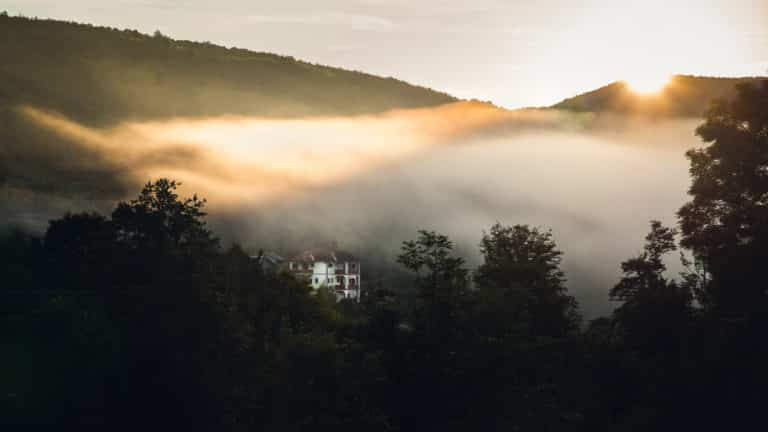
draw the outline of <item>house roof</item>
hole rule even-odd
[[[324,249],[313,249],[302,252],[290,259],[290,261],[301,262],[314,262],[318,261],[327,262],[346,262],[357,261],[357,258],[351,254],[346,252],[336,250]]]
[[[267,251],[267,252],[260,251],[259,255],[254,255],[249,258],[259,260],[260,263],[265,266],[276,267],[280,266],[285,260],[282,256],[274,252]]]

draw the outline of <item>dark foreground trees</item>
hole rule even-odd
[[[705,122],[695,132],[709,145],[688,152],[692,181],[690,192],[693,198],[679,210],[683,238],[683,245],[692,250],[697,259],[706,265],[706,271],[710,277],[703,288],[699,300],[703,306],[721,315],[740,316],[747,314],[765,314],[768,301],[764,265],[768,260],[768,79],[758,86],[742,85],[738,87],[738,96],[735,100],[718,102],[708,111]]]
[[[591,350],[601,369],[597,376],[605,390],[603,397],[618,430],[741,429],[759,427],[768,379],[764,366],[768,355],[768,345],[764,336],[768,330],[765,265],[768,254],[768,103],[768,80],[758,86],[740,85],[736,100],[714,104],[697,133],[708,145],[688,152],[692,182],[690,192],[692,199],[678,212],[683,248],[693,258],[682,257],[685,270],[678,282],[665,274],[664,255],[676,249],[675,231],[653,221],[642,254],[622,263],[623,277],[610,293],[614,299],[622,302],[611,318],[594,321],[587,332]]]
[[[119,204],[109,219],[97,214],[70,214],[52,222],[41,241],[17,231],[2,235],[2,331],[3,349],[0,422],[17,427],[61,427],[83,429],[135,430],[140,429],[249,430],[256,428],[288,430],[304,425],[325,428],[343,426],[367,427],[380,420],[375,407],[365,409],[365,391],[350,390],[353,381],[338,384],[338,357],[343,345],[334,337],[339,327],[338,312],[320,298],[310,295],[307,285],[286,275],[263,272],[261,264],[236,246],[223,250],[205,224],[202,199],[181,199],[176,192],[178,183],[163,179],[146,185],[136,200]]]
[[[445,236],[431,231],[420,231],[417,240],[404,242],[399,261],[417,274],[415,285],[419,301],[406,321],[407,329],[392,350],[401,359],[395,364],[391,396],[395,401],[398,428],[409,430],[464,430],[471,428],[498,430],[526,430],[530,428],[557,430],[584,426],[576,389],[588,391],[579,356],[570,338],[578,332],[578,315],[576,301],[567,294],[564,275],[560,267],[560,255],[550,233],[523,225],[507,226],[497,224],[483,237],[481,245],[484,262],[473,275],[477,287],[469,289],[468,273],[463,260],[455,255],[452,242]]]
[[[224,250],[205,224],[204,200],[179,197],[176,182],[162,179],[146,185],[136,199],[118,204],[109,218],[95,213],[69,214],[51,222],[42,240],[14,231],[3,235],[3,341],[2,370],[12,371],[2,383],[3,423],[14,426],[123,430],[173,428],[200,430],[408,430],[438,428],[453,431],[475,426],[497,429],[533,427],[543,420],[553,428],[581,425],[575,386],[560,386],[556,382],[582,382],[585,377],[566,366],[580,363],[569,342],[577,328],[575,300],[567,295],[557,250],[550,234],[525,226],[494,226],[482,241],[486,261],[475,277],[479,289],[470,288],[469,272],[446,236],[423,230],[415,241],[405,242],[399,261],[416,275],[417,304],[409,309],[386,289],[371,290],[362,303],[337,303],[321,293],[312,295],[306,284],[287,274],[264,271],[258,257],[250,257],[237,245]]]
[[[650,233],[645,237],[645,243],[642,254],[621,263],[623,275],[618,283],[610,291],[611,298],[622,303],[614,312],[614,318],[625,344],[645,349],[674,350],[679,346],[692,316],[692,294],[689,286],[667,278],[666,272],[667,267],[663,260],[666,255],[676,250],[676,230],[665,227],[658,221],[652,221]]]
[[[471,273],[447,236],[421,230],[415,240],[405,242],[398,261],[412,272],[417,301],[411,305],[383,286],[369,287],[361,303],[336,303],[324,293],[312,294],[306,284],[285,273],[265,271],[259,259],[234,246],[224,249],[205,224],[204,200],[177,196],[177,183],[165,179],[147,185],[134,201],[120,203],[109,217],[97,214],[71,214],[51,222],[43,239],[15,230],[0,231],[0,421],[7,430],[62,428],[76,430],[301,430],[368,431],[453,430],[636,431],[659,430],[749,430],[761,427],[768,383],[764,267],[767,146],[766,89],[741,88],[739,100],[713,109],[699,132],[711,145],[691,152],[693,200],[680,210],[681,232],[653,221],[640,253],[621,263],[621,278],[609,293],[618,304],[615,312],[581,327],[576,301],[568,292],[560,253],[550,232],[524,225],[493,225],[480,241],[481,265]],[[666,267],[678,247],[677,236],[682,236],[684,274],[675,278]]]
[[[577,331],[580,319],[575,298],[567,294],[564,274],[560,267],[562,253],[557,248],[550,232],[523,225],[505,226],[497,223],[482,237],[481,246],[484,262],[478,267],[475,278],[481,300],[487,316],[498,316],[498,321],[488,326],[497,331],[513,331],[512,326],[521,330],[521,326],[528,326],[524,331],[530,337],[562,338]]]

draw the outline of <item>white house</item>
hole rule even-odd
[[[334,291],[338,300],[347,299],[360,300],[361,280],[360,262],[350,254],[329,250],[313,250],[304,252],[295,257],[288,260],[285,268],[298,277],[306,279],[314,290],[325,287]]]

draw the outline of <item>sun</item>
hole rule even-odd
[[[669,84],[671,77],[669,74],[646,74],[648,75],[639,76],[629,79],[625,82],[631,90],[637,93],[648,94],[657,93],[661,91]]]

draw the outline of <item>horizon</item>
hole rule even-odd
[[[425,12],[431,5],[409,6],[399,1],[390,7],[379,1],[336,1],[321,11],[301,2],[278,8],[268,3],[250,7],[239,0],[229,0],[216,5],[215,13],[201,1],[176,2],[161,0],[122,1],[108,6],[92,0],[77,0],[64,5],[50,0],[0,1],[0,9],[14,15],[68,21],[124,29],[135,29],[148,34],[158,31],[174,39],[188,40],[290,56],[304,61],[394,78],[447,93],[458,98],[483,100],[508,109],[548,106],[617,81],[624,81],[639,92],[653,92],[674,75],[685,75],[728,78],[765,76],[768,69],[768,31],[760,24],[768,21],[768,2],[748,0],[729,2],[729,8],[721,13],[718,1],[696,2],[696,17],[679,25],[691,2],[647,2],[643,6],[627,5],[629,12],[614,2],[591,1],[580,7],[567,7],[559,0],[532,8],[517,2],[508,5],[489,0],[473,7],[439,2],[434,17]],[[466,24],[447,31],[437,23],[440,16],[448,23],[469,17],[483,28]],[[658,30],[652,35],[643,32],[652,24]],[[507,55],[517,57],[513,64],[506,61]],[[510,17],[511,23],[498,22]],[[525,17],[514,15],[523,10]],[[603,32],[614,36],[604,39]]]

